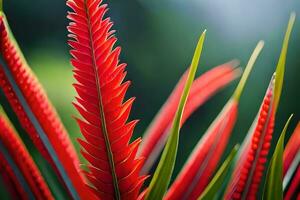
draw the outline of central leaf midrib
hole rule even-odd
[[[90,41],[91,50],[92,58],[93,70],[95,75],[96,81],[96,85],[97,93],[99,101],[100,118],[102,131],[103,133],[106,146],[107,154],[111,171],[112,175],[114,190],[115,194],[114,195],[117,200],[120,200],[120,194],[119,190],[118,181],[115,169],[114,160],[112,151],[108,135],[107,127],[106,126],[106,122],[103,105],[102,100],[100,85],[100,80],[98,76],[98,70],[96,62],[96,58],[94,50],[93,36],[91,28],[91,24],[89,12],[87,6],[87,0],[85,0],[85,9],[87,16],[88,29]]]

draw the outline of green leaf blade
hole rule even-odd
[[[216,195],[221,189],[222,185],[225,180],[228,173],[233,162],[237,152],[239,148],[239,145],[235,145],[235,146],[227,158],[217,172],[209,184],[198,199],[199,200],[210,200],[215,199]]]
[[[145,199],[147,200],[158,199],[162,199],[166,191],[169,184],[174,167],[176,158],[179,138],[180,123],[189,92],[195,76],[199,62],[202,51],[204,40],[205,40],[206,30],[205,30],[200,37],[193,58],[191,65],[186,83],[183,91],[173,123],[169,137],[158,166],[150,183],[147,194]]]
[[[238,102],[242,93],[248,78],[258,57],[264,46],[264,41],[259,41],[252,54],[249,60],[238,85],[232,97],[234,100]]]
[[[283,174],[283,161],[284,141],[286,131],[291,120],[293,115],[291,115],[287,121],[282,132],[278,141],[274,152],[269,166],[268,169],[265,183],[264,190],[263,199],[266,200],[274,200],[272,199],[282,200],[283,198],[283,188],[282,184]]]
[[[278,106],[282,90],[284,76],[285,70],[286,57],[287,55],[289,41],[290,37],[293,27],[295,21],[296,15],[295,13],[291,13],[286,32],[284,39],[282,48],[281,52],[277,66],[276,71],[275,90],[274,105],[275,113],[277,110]]]

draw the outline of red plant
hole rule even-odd
[[[227,184],[225,176],[230,176],[229,169],[238,147],[235,148],[217,173],[213,176],[230,137],[237,118],[239,100],[248,76],[263,45],[260,42],[249,62],[233,96],[201,139],[177,178],[167,192],[174,168],[178,146],[180,128],[194,111],[220,89],[235,79],[239,74],[239,69],[235,69],[232,63],[221,65],[207,72],[194,81],[205,38],[205,31],[200,37],[189,70],[185,73],[153,122],[149,127],[143,143],[141,137],[131,142],[133,132],[138,120],[128,121],[134,98],[124,100],[131,81],[124,81],[126,76],[126,65],[119,60],[121,48],[115,45],[117,41],[110,18],[106,17],[107,5],[100,0],[66,0],[70,11],[67,16],[70,21],[68,28],[71,61],[76,82],[74,85],[77,95],[74,105],[81,117],[76,119],[83,137],[77,140],[81,147],[81,153],[88,163],[81,172],[77,154],[59,118],[34,74],[30,69],[11,33],[4,14],[0,12],[0,86],[22,126],[28,134],[42,156],[48,160],[71,199],[213,199],[223,196],[222,190]],[[257,116],[240,152],[225,195],[225,199],[255,199],[260,184],[271,143],[276,113],[281,93],[288,42],[295,17],[292,14],[276,72],[276,79],[272,79]],[[21,199],[53,199],[55,194],[44,179],[24,145],[4,115],[0,117],[0,171],[7,188],[11,193],[11,197]],[[281,145],[277,146],[269,169],[274,170],[274,165],[278,165],[277,174],[268,176],[268,182],[276,181],[277,188],[281,188],[281,155],[284,139],[279,139]],[[285,172],[289,171],[299,149],[296,142],[289,142],[284,158],[285,162]],[[287,187],[285,199],[296,197],[296,191],[299,186],[299,162],[293,179]],[[149,185],[140,190],[149,176],[145,175],[163,149],[160,161]],[[274,191],[281,196],[283,191]],[[271,191],[266,188],[268,195]],[[299,136],[294,134],[293,139]],[[2,5],[0,0],[0,10]]]
[[[101,0],[89,1],[74,0],[76,1],[67,1],[67,5],[74,11],[68,14],[68,18],[72,21],[68,27],[70,34],[69,45],[73,48],[70,52],[74,58],[71,61],[74,67],[74,76],[77,82],[74,86],[78,94],[77,101],[74,105],[85,120],[77,120],[86,141],[78,140],[84,150],[80,151],[89,163],[89,172],[86,172],[87,177],[94,187],[94,190],[98,197],[108,199],[133,199],[137,198],[140,189],[146,177],[138,175],[142,165],[143,159],[135,157],[141,138],[129,144],[137,120],[127,122],[134,98],[131,98],[124,103],[124,97],[131,81],[123,82],[126,75],[125,64],[119,64],[120,47],[114,48],[114,45],[117,39],[112,35],[115,31],[111,30],[112,23],[109,18],[103,17],[107,10],[107,5],[101,5]]]

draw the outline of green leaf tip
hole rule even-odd
[[[285,66],[287,53],[290,36],[293,28],[294,23],[296,18],[296,15],[293,11],[290,16],[290,17],[285,35],[283,43],[281,52],[277,66],[276,71],[275,91],[274,102],[274,108],[276,113],[278,106],[281,94],[283,83],[284,76],[285,70]]]
[[[259,41],[250,58],[248,62],[244,72],[236,89],[232,97],[235,101],[239,101],[240,97],[245,86],[247,80],[258,57],[260,53],[263,48],[264,44],[264,41]]]
[[[285,125],[278,141],[274,152],[270,163],[268,169],[265,183],[264,188],[263,196],[263,200],[274,200],[272,199],[282,200],[283,198],[283,187],[282,183],[283,173],[283,162],[284,142],[285,135],[289,124],[293,116],[293,114],[292,114],[287,121]]]
[[[198,199],[199,200],[208,200],[214,199],[218,198],[216,197],[221,190],[227,175],[230,170],[231,164],[232,164],[240,146],[239,144],[236,144],[232,150],[229,155],[216,173],[212,180],[210,182],[205,189],[201,195]]]
[[[0,0],[0,11],[3,11],[3,0]]]
[[[176,158],[178,146],[179,137],[180,123],[189,92],[195,76],[199,62],[202,51],[204,40],[205,40],[206,30],[205,30],[200,37],[194,54],[189,72],[181,98],[174,119],[167,142],[156,170],[155,171],[152,179],[149,186],[148,191],[145,198],[147,200],[158,199],[162,199],[168,187],[174,169]]]

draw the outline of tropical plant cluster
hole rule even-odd
[[[86,162],[82,164],[66,130],[43,88],[26,61],[10,29],[4,12],[0,11],[0,88],[18,119],[19,123],[33,142],[34,147],[49,165],[58,181],[54,185],[43,173],[21,139],[5,110],[0,106],[0,170],[2,180],[11,199],[58,199],[62,196],[55,188],[58,184],[63,190],[66,199],[130,199],[163,199],[167,200],[196,199],[255,199],[260,198],[272,200],[277,199],[300,199],[300,122],[285,146],[285,135],[292,116],[288,119],[279,139],[273,138],[277,112],[283,87],[285,66],[289,41],[296,15],[292,12],[287,28],[277,66],[272,77],[266,77],[270,80],[256,117],[240,145],[235,146],[222,164],[221,159],[230,139],[238,117],[239,101],[248,78],[264,45],[263,41],[258,42],[243,71],[236,60],[217,66],[195,78],[205,40],[206,30],[201,34],[190,65],[142,137],[132,141],[134,129],[139,120],[129,120],[135,97],[127,98],[126,94],[131,82],[126,79],[126,64],[120,61],[121,47],[116,45],[117,41],[112,21],[108,16],[108,6],[100,0],[67,0],[69,25],[67,26],[73,75],[76,81],[73,85],[77,93],[73,104],[80,115],[75,120],[83,136],[77,140],[81,147],[80,152]],[[176,160],[181,128],[192,113],[218,92],[240,76],[240,80],[233,94],[199,141],[175,180],[171,184],[171,178]],[[272,142],[277,144],[270,161],[268,156]]]

